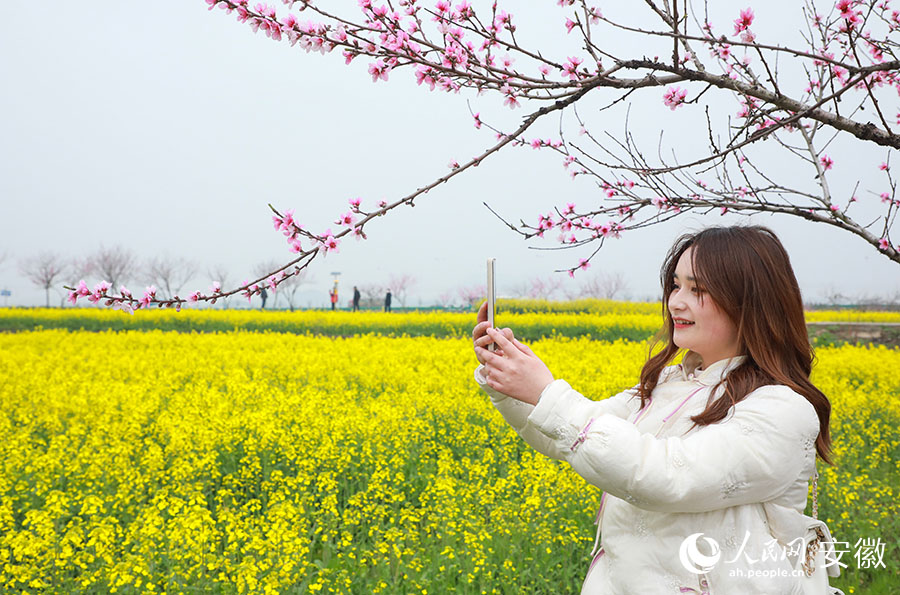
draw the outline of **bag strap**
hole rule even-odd
[[[817,489],[817,482],[819,474],[816,468],[813,478],[813,497],[812,518],[818,520],[818,512]]]
[[[802,568],[807,577],[811,577],[816,569],[815,558],[825,539],[825,535],[819,526],[815,528],[815,538],[807,543],[805,558],[802,563]],[[816,467],[813,477],[813,497],[812,518],[818,520],[817,482],[819,475]]]

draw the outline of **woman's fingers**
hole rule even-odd
[[[473,337],[476,346],[486,346],[495,341],[488,335],[486,333],[488,327],[486,322],[483,326],[477,325],[473,331]],[[508,328],[498,330],[511,342],[516,339],[515,338],[512,330]]]
[[[488,319],[487,310],[488,304],[486,300],[481,306],[477,314],[477,323],[486,322]]]
[[[488,335],[491,337],[496,344],[498,348],[502,349],[505,353],[511,356],[518,351],[514,344],[501,332],[492,328],[487,330]]]
[[[478,323],[473,329],[473,339],[476,339],[485,335],[487,328],[489,328],[489,324],[486,320]]]
[[[523,353],[527,355],[536,357],[533,351],[528,346],[516,339],[513,339],[512,343]]]
[[[488,364],[488,357],[494,354],[487,349],[479,347],[475,347],[475,353],[477,361],[482,365],[487,366]]]
[[[505,367],[504,352],[501,350],[489,351],[488,349],[481,347],[475,347],[476,358],[477,358],[479,362],[496,370]]]
[[[508,340],[513,341],[514,341],[515,337],[513,332],[511,328],[506,327],[506,328],[501,329],[501,331]]]
[[[486,347],[494,341],[487,335],[484,335],[475,340],[474,345],[477,347]]]
[[[495,353],[491,352],[485,348],[476,346],[474,350],[475,350],[476,357],[480,363],[484,365],[488,365],[491,360],[491,358],[495,357]]]

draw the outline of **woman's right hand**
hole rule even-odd
[[[494,341],[487,335],[487,330],[490,326],[487,320],[487,302],[484,302],[480,308],[477,315],[477,323],[473,330],[473,348],[486,348]],[[511,342],[515,341],[513,331],[508,327],[503,329],[497,329]],[[476,358],[482,366],[485,362],[478,357],[478,353],[476,349]],[[493,353],[502,354],[502,350],[498,349]]]

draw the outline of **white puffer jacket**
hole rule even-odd
[[[801,593],[800,580],[792,571],[795,559],[789,546],[806,532],[802,513],[807,503],[808,481],[815,472],[815,442],[820,428],[815,408],[802,396],[784,386],[763,386],[747,396],[719,423],[692,429],[690,417],[704,411],[714,386],[744,359],[740,357],[715,363],[707,369],[692,371],[687,357],[684,365],[666,367],[647,407],[641,411],[635,388],[601,401],[588,400],[560,379],[546,387],[536,406],[525,404],[487,387],[480,366],[474,376],[506,420],[527,443],[544,455],[568,462],[587,482],[605,492],[597,519],[599,543],[595,546],[581,593],[607,595],[707,593],[711,595],[792,595]]]

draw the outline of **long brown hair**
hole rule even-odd
[[[805,397],[814,407],[819,417],[820,429],[816,442],[817,454],[830,465],[831,442],[829,428],[831,406],[828,398],[810,382],[810,373],[815,356],[807,334],[800,290],[784,247],[772,231],[762,226],[711,227],[694,234],[682,235],[670,250],[661,268],[662,306],[665,324],[651,350],[661,341],[664,345],[661,351],[651,356],[642,369],[639,392],[642,407],[646,405],[663,369],[672,362],[681,349],[673,341],[674,326],[667,302],[674,289],[675,268],[681,256],[690,248],[693,272],[696,282],[737,327],[738,339],[746,359],[737,367],[728,373],[721,396],[708,404],[704,411],[690,418],[697,427],[712,424],[725,418],[731,408],[759,387],[767,385],[784,385]]]

